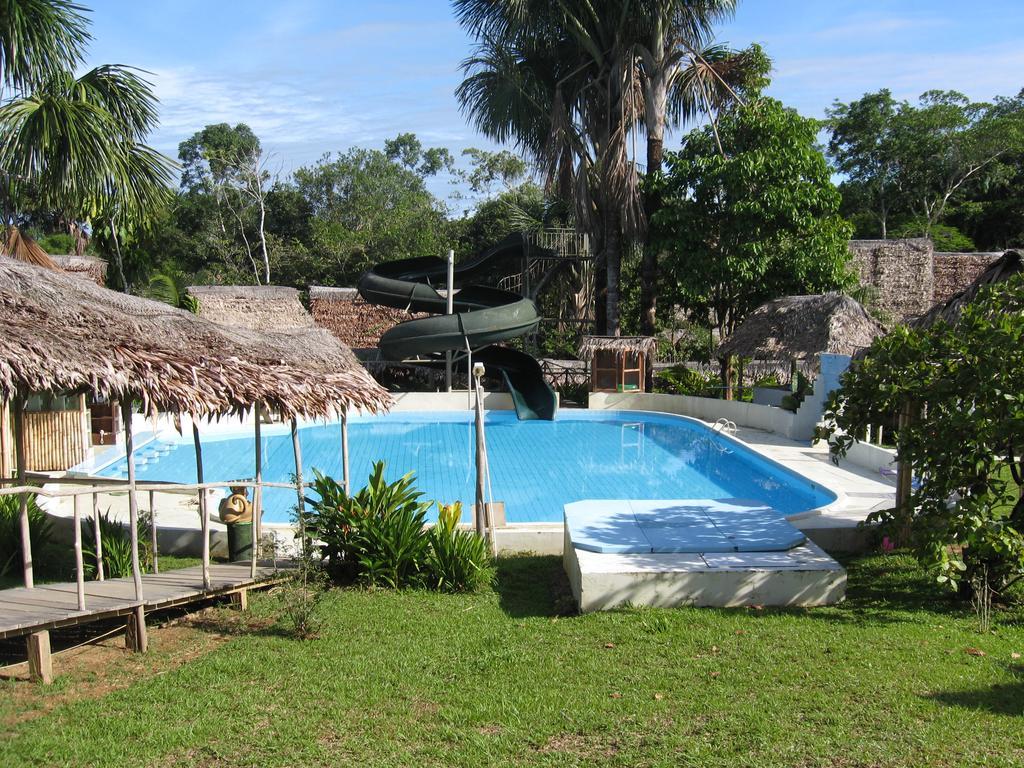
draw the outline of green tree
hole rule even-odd
[[[821,292],[844,286],[849,279],[847,270],[849,226],[838,214],[840,195],[831,182],[827,163],[816,147],[817,121],[801,117],[774,99],[763,98],[721,116],[716,132],[709,126],[690,132],[681,151],[667,155],[668,169],[661,192],[665,204],[654,217],[652,236],[666,253],[670,287],[679,304],[716,329],[721,339],[731,334],[749,312],[766,301],[788,294]]]
[[[836,101],[828,111],[830,136],[828,151],[838,171],[846,175],[845,188],[857,197],[858,207],[870,213],[877,222],[883,239],[888,237],[889,220],[893,209],[901,204],[900,189],[900,161],[894,122],[900,106],[887,88],[877,92],[865,94],[861,99],[846,104]]]
[[[984,581],[999,591],[1024,574],[1024,502],[1019,491],[1024,475],[1024,276],[1017,275],[1004,283],[984,289],[953,324],[941,322],[920,331],[901,327],[876,340],[865,356],[844,375],[826,414],[833,426],[827,432],[834,454],[844,454],[869,424],[885,423],[898,414],[906,415],[897,433],[897,457],[908,464],[919,481],[904,508],[878,512],[868,519],[881,522],[897,535],[909,534],[909,541],[924,564],[932,568],[941,582],[979,587]]]
[[[638,235],[644,221],[636,169],[629,155],[628,136],[638,122],[642,106],[630,86],[635,65],[629,47],[635,2],[615,1],[551,3],[541,0],[526,0],[514,3],[494,3],[487,0],[455,0],[456,17],[478,43],[473,55],[463,65],[466,77],[455,93],[462,107],[481,133],[499,142],[512,142],[544,171],[545,184],[556,196],[575,201],[577,224],[589,233],[599,265],[597,315],[599,329],[609,334],[620,332],[619,301],[622,255],[629,241]]]
[[[4,195],[5,223],[16,222],[31,208],[54,213],[66,220],[108,227],[114,244],[115,261],[123,288],[127,286],[121,265],[120,234],[146,225],[155,210],[166,204],[174,164],[142,142],[157,122],[156,103],[147,81],[131,68],[117,65],[99,66],[76,77],[72,71],[82,63],[84,46],[90,38],[80,7],[62,1],[10,0],[0,11],[0,44],[3,85],[7,90],[0,107],[0,171],[5,175]]]
[[[270,178],[259,139],[246,124],[239,124],[233,127],[226,123],[208,125],[179,145],[179,158],[182,164],[181,189],[191,195],[210,195],[215,203],[220,231],[226,244],[232,242],[236,232],[256,278],[260,282],[262,266],[262,281],[269,284],[271,277],[271,265],[267,237],[267,202]],[[258,239],[258,266],[252,239]]]
[[[295,188],[306,201],[312,214],[310,225],[310,249],[320,264],[315,269],[330,284],[350,284],[369,266],[378,262],[415,256],[443,254],[449,246],[449,226],[444,207],[425,187],[422,162],[417,162],[414,169],[383,151],[355,148],[335,159],[327,155],[314,165],[298,169],[294,175]]]
[[[945,217],[958,212],[960,221],[978,221],[979,207],[971,205],[980,198],[995,204],[1001,195],[1012,196],[1014,187],[1004,186],[1020,165],[1013,160],[1024,154],[1024,109],[1020,99],[1000,99],[994,104],[972,102],[964,95],[954,91],[929,91],[922,95],[917,105],[895,101],[886,89],[847,104],[836,102],[829,113],[831,136],[828,149],[837,169],[848,176],[842,186],[845,210],[854,218],[867,211],[877,221],[878,229],[863,234],[879,233],[884,237],[895,230],[905,235],[932,236]],[[960,233],[952,229],[942,230],[943,238],[954,244]],[[989,240],[984,230],[975,228],[975,240]],[[1009,229],[1020,231],[1019,218]],[[993,190],[1000,190],[993,201]]]

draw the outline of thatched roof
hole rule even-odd
[[[767,361],[780,361],[802,360],[812,364],[814,355],[824,353],[851,355],[870,345],[873,340],[885,332],[881,325],[871,317],[859,303],[850,297],[836,293],[816,295],[784,297],[764,304],[749,315],[735,332],[718,347],[718,355],[732,355]]]
[[[261,285],[234,285],[230,286],[190,286],[186,291],[198,300],[200,316],[218,323],[261,331],[269,331],[298,328],[313,328],[315,325],[311,316],[302,304],[297,289],[283,286]]]
[[[3,244],[2,254],[26,263],[32,264],[54,271],[59,270],[58,266],[36,241],[22,232],[17,226],[9,225],[7,228],[6,237]]]
[[[101,286],[105,286],[107,269],[107,262],[102,259],[90,256],[69,254],[70,255],[50,255],[51,260],[63,271],[90,280]]]
[[[345,406],[376,410],[387,407],[390,398],[345,348],[326,331],[310,329],[291,333],[264,333],[223,326],[161,303],[111,291],[75,277],[0,257],[0,396],[10,397],[19,385],[31,391],[93,391],[101,397],[115,397],[127,394],[142,400],[145,406],[202,415],[243,411],[257,401],[286,415],[325,416]]]
[[[992,263],[966,288],[943,303],[937,305],[920,317],[910,323],[910,327],[925,328],[940,320],[952,323],[959,317],[964,306],[974,301],[981,289],[985,286],[1005,281],[1010,277],[1024,270],[1021,253],[1013,250],[1006,252]]]
[[[656,350],[657,341],[654,337],[638,336],[584,336],[581,341],[579,349],[579,357],[583,360],[591,360],[597,351],[613,351],[621,354],[640,353],[652,356]]]
[[[359,296],[357,289],[317,286],[310,286],[309,291],[309,304],[312,317],[317,326],[328,329],[343,343],[354,349],[376,349],[382,334],[398,323],[425,315],[418,313],[408,313],[403,310],[369,303]]]

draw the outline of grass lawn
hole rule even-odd
[[[185,663],[161,657],[161,631],[155,631],[152,658],[164,666],[118,689],[46,706],[68,683],[46,690],[21,682],[0,682],[0,692],[30,692],[29,697],[0,694],[0,765],[153,766],[531,765],[712,766],[1007,766],[1024,764],[1024,660],[1024,609],[1001,612],[994,633],[978,635],[972,613],[952,603],[904,556],[851,560],[849,600],[835,608],[807,610],[624,610],[581,617],[558,615],[565,599],[559,559],[521,556],[502,560],[497,589],[472,596],[334,589],[325,599],[320,637],[307,642],[289,638],[274,621],[280,607],[273,595],[253,599],[249,627]],[[226,632],[231,615],[226,609],[208,617],[194,632]],[[40,707],[39,715],[17,721],[27,705]]]

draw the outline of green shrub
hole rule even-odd
[[[408,473],[391,484],[384,480],[384,461],[374,464],[367,486],[351,497],[336,481],[316,470],[313,489],[320,498],[308,500],[312,510],[306,520],[306,530],[311,539],[322,541],[322,557],[333,578],[356,578],[371,584],[398,588],[423,584],[430,542],[423,529],[430,503],[418,501],[423,494],[413,489],[414,473]]]
[[[20,571],[22,560],[20,517],[20,496],[12,495],[0,496],[0,577]],[[29,495],[28,500],[29,530],[34,568],[38,569],[45,559],[43,554],[53,546],[52,522],[37,505],[35,495]]]
[[[492,584],[495,573],[486,540],[474,531],[460,529],[459,524],[462,514],[461,501],[451,505],[438,504],[438,521],[429,534],[431,548],[428,558],[428,562],[432,584],[438,588],[447,591],[476,591]]]
[[[99,515],[99,525],[105,578],[118,578],[132,575],[132,559],[129,527],[111,519],[108,511]],[[97,561],[95,547],[95,526],[93,520],[87,518],[83,540],[83,558],[85,577],[92,579],[97,578]],[[139,514],[138,531],[140,570],[146,572],[152,569],[152,552],[148,516]]]
[[[660,393],[708,397],[715,397],[719,395],[720,383],[718,377],[713,374],[705,374],[681,364],[672,367],[659,372],[655,379],[655,391]]]

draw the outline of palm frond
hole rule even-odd
[[[62,71],[71,70],[81,62],[84,48],[90,39],[83,7],[63,0],[1,0],[0,5],[0,81],[18,91],[25,91],[36,87]]]

